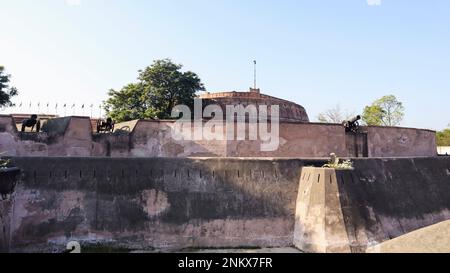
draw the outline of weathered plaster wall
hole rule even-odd
[[[327,174],[324,169],[304,168],[297,203],[297,219],[294,240],[297,246],[304,251],[321,252],[364,252],[368,248],[424,227],[432,225],[450,219],[450,157],[435,157],[431,158],[364,159],[359,159],[354,162],[355,171],[333,171]]]
[[[118,246],[141,249],[153,247],[162,248],[263,246],[287,246],[292,245],[296,194],[300,169],[304,164],[324,164],[319,161],[291,160],[217,159],[178,159],[158,158],[148,159],[74,158],[13,158],[13,163],[24,170],[23,179],[16,188],[11,216],[11,246],[13,251],[51,251],[55,248],[61,250],[69,240],[106,243],[111,242]]]
[[[42,132],[38,133],[20,133],[14,125],[13,117],[7,116],[0,116],[0,152],[4,152],[5,155],[14,156],[93,156],[93,152],[95,144],[92,139],[92,129],[90,119],[86,117],[69,117],[50,120],[42,128]]]
[[[18,154],[17,147],[17,128],[16,128],[14,123],[12,117],[8,116],[0,115],[0,151],[6,155],[16,155]]]
[[[10,227],[12,211],[12,201],[10,200],[2,200],[0,196],[0,253],[8,252],[10,249]]]
[[[303,167],[300,179],[296,205],[296,217],[294,233],[294,245],[299,249],[306,252],[318,252],[322,253],[333,252],[351,252],[345,224],[344,216],[338,192],[338,184],[335,170],[330,168]]]
[[[364,127],[364,130],[368,132],[369,157],[393,157],[424,156],[435,156],[438,154],[433,150],[436,150],[436,135],[434,131],[428,130],[421,130],[408,128],[388,127]]]
[[[415,230],[443,221],[450,219],[450,158],[439,158],[394,159],[368,159],[355,161],[356,171],[338,174],[338,178],[341,183],[340,191],[341,203],[344,209],[344,215],[351,217],[352,221],[346,223],[351,243],[355,248],[368,246],[372,246]]]
[[[280,124],[280,135],[279,148],[273,151],[261,152],[261,140],[254,141],[248,140],[248,123],[246,127],[247,140],[242,141],[232,140],[228,141],[226,134],[224,140],[175,140],[174,135],[175,121],[136,121],[116,125],[116,130],[114,134],[92,134],[92,128],[89,118],[79,117],[70,117],[50,120],[43,128],[43,133],[19,133],[13,125],[13,119],[9,116],[0,116],[0,151],[11,156],[61,156],[80,157],[97,156],[120,157],[267,157],[327,157],[333,152],[341,156],[348,156],[345,130],[343,126],[335,124],[327,124],[284,122]],[[369,157],[424,156],[437,156],[435,132],[427,130],[387,127],[364,127],[367,132]],[[193,134],[195,127],[193,122],[191,127],[186,129],[185,134]]]
[[[132,158],[36,158],[13,158],[12,163],[23,169],[23,175],[11,200],[0,201],[0,218],[9,221],[10,231],[4,241],[10,243],[11,251],[61,251],[69,240],[79,240],[86,243],[111,243],[115,246],[140,249],[153,247],[178,249],[188,247],[244,247],[257,246],[266,247],[291,246],[294,240],[295,212],[302,166],[320,166],[325,162],[318,160],[283,159],[229,159],[210,158],[206,159]],[[332,243],[331,247],[323,246],[326,251],[336,251],[348,247],[355,252],[364,252],[366,248],[429,225],[450,219],[450,157],[433,158],[369,159],[355,159],[355,171],[339,171],[334,178],[327,173],[317,173],[300,181],[300,189],[310,195],[307,200],[315,200],[319,207],[306,208],[315,223],[320,225],[323,234],[316,234],[323,244]],[[308,191],[308,185],[314,185],[314,193]]]
[[[173,138],[175,122],[165,121],[140,121],[136,126],[131,136],[130,156],[137,157],[146,157],[150,156],[161,157],[226,157],[226,140],[180,140],[178,141]],[[192,136],[195,130],[195,126],[193,122],[190,128],[185,129],[185,134],[191,134]]]
[[[345,129],[339,125],[307,123],[280,123],[280,145],[278,150],[266,152],[261,152],[261,141],[252,141],[248,140],[242,141],[227,141],[227,156],[232,157],[309,157],[329,157],[330,153],[335,153],[341,155],[346,155],[345,138]]]

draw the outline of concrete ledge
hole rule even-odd
[[[407,234],[368,249],[366,253],[450,253],[450,221],[445,221]]]
[[[301,250],[307,252],[319,252],[323,253],[332,252],[351,252],[350,245],[345,228],[344,217],[340,204],[336,173],[334,169],[324,168],[305,167],[302,171],[300,181],[296,209],[296,215],[294,235],[294,245]]]

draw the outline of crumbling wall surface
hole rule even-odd
[[[294,241],[295,245],[304,251],[319,252],[364,252],[368,248],[424,227],[432,225],[450,219],[450,157],[432,157],[426,158],[354,159],[354,170],[340,170],[317,168],[303,168],[298,195]]]
[[[91,154],[92,156],[121,158],[129,156],[131,144],[131,136],[129,132],[121,131],[115,131],[115,134],[95,134],[93,137],[93,141]]]
[[[92,129],[89,117],[69,117],[53,119],[49,120],[44,124],[40,133],[18,132],[13,118],[10,116],[0,116],[0,152],[5,156],[93,156],[93,152],[95,145],[92,139]]]
[[[325,161],[300,159],[176,158],[87,158],[17,157],[11,161],[23,170],[22,179],[16,187],[11,206],[0,212],[9,211],[11,251],[61,251],[69,240],[78,240],[84,243],[110,243],[117,247],[142,249],[155,248],[181,249],[187,247],[208,247],[291,246],[294,241],[295,212],[297,206],[297,220],[302,218],[301,211],[308,213],[308,223],[297,223],[299,229],[307,232],[296,236],[298,245],[306,245],[310,251],[343,251],[364,252],[366,248],[429,225],[450,219],[450,157],[379,159],[355,159],[353,171],[313,172],[309,178],[299,176],[303,166],[322,166]],[[296,200],[301,196],[308,202],[303,204]]]
[[[108,243],[132,249],[159,248],[179,249],[190,247],[291,246],[293,238],[295,204],[300,170],[303,165],[320,164],[324,162],[299,160],[217,159],[129,158],[125,159],[97,158],[13,158],[12,162],[23,170],[23,179],[17,186],[11,218],[11,251],[23,251],[42,252],[62,250],[68,241],[77,240],[83,243]]]
[[[49,119],[46,123],[42,125],[42,131],[47,133],[50,137],[64,136],[69,125],[71,121],[72,117],[65,117],[61,118]]]
[[[0,195],[0,253],[7,252],[9,251],[10,247],[10,228],[11,218],[12,201],[9,199],[3,199]]]
[[[63,118],[51,119],[41,128],[46,135],[46,138],[40,142],[47,147],[48,152],[48,156],[67,156],[71,157],[78,156],[92,156],[92,153],[94,145],[92,138],[92,129],[90,119],[87,117],[67,117]],[[33,153],[29,154],[21,153],[20,156],[40,156],[39,154]]]
[[[433,224],[450,219],[450,157],[437,158],[391,159],[377,159],[355,160],[355,166],[356,170],[351,172],[338,172],[337,174],[340,191],[341,204],[343,209],[350,242],[355,250],[362,250],[369,246],[373,246],[377,244]]]
[[[278,143],[280,146],[275,146],[276,150],[262,151],[261,140],[254,141],[250,140],[241,141],[233,140],[227,142],[227,156],[232,157],[304,157],[308,158],[313,157],[328,157],[332,152],[341,155],[346,155],[345,138],[345,130],[343,126],[336,124],[297,123],[293,122],[288,122],[279,124],[279,141],[275,142],[275,139],[272,139],[272,143]],[[246,135],[249,135],[248,131],[249,127],[246,125]],[[270,129],[268,133],[270,136]],[[237,139],[235,137],[231,139]]]
[[[135,157],[218,157],[222,157],[226,155],[226,140],[202,140],[201,133],[201,126],[196,126],[193,122],[190,127],[187,125],[183,127],[182,134],[175,135],[175,129],[176,123],[173,121],[145,121],[143,120],[138,122],[133,131],[131,136],[130,149],[130,156]],[[199,140],[194,139],[195,130],[200,131],[200,136]]]
[[[436,146],[436,132],[429,130],[423,130],[408,128],[371,126],[373,127],[365,127],[362,129],[368,133],[368,143],[369,157],[417,157],[421,156],[426,157],[437,155]]]
[[[327,168],[303,167],[302,170],[296,205],[296,217],[293,242],[296,247],[306,252],[318,252],[322,253],[333,252],[351,252],[346,229],[344,223],[344,217],[340,203],[336,174],[334,169]]]
[[[38,134],[32,133],[19,133],[15,127],[12,116],[0,116],[0,151],[10,156],[61,156],[80,157],[97,156],[120,157],[283,157],[328,157],[331,152],[343,156],[348,155],[345,128],[339,124],[321,124],[315,123],[281,122],[279,128],[279,134],[271,134],[271,130],[267,132],[271,139],[272,147],[267,147],[263,149],[261,141],[262,137],[261,132],[265,131],[263,126],[255,126],[255,132],[259,140],[251,140],[249,132],[249,123],[245,124],[245,133],[243,139],[238,139],[237,133],[232,137],[227,135],[226,127],[223,123],[216,127],[207,122],[203,123],[205,132],[223,130],[223,139],[215,140],[201,134],[201,126],[193,122],[188,128],[183,128],[183,133],[177,136],[177,123],[173,121],[142,120],[116,124],[115,132],[111,134],[92,134],[92,126],[88,117],[70,117],[53,119],[43,126],[43,132]],[[435,132],[426,130],[391,127],[364,127],[363,130],[367,132],[369,157],[382,157],[437,156]]]
[[[62,144],[65,149],[65,156],[76,156],[80,157],[87,156],[91,156],[92,147],[93,143],[92,138],[92,126],[89,118],[79,117],[75,118],[71,118],[70,122],[66,130]],[[53,156],[57,156],[61,154],[57,154]]]
[[[17,144],[18,140],[17,135],[17,127],[16,129],[12,116],[0,115],[0,153],[4,153],[2,154],[7,155],[13,156],[17,155],[17,148],[18,150]]]

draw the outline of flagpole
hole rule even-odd
[[[257,77],[256,77],[257,75],[256,68],[256,64],[257,64],[256,60],[254,60],[254,89],[257,89],[257,79],[256,81]]]

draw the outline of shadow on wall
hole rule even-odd
[[[49,251],[53,247],[60,249],[70,240],[79,240],[86,243],[113,242],[119,247],[142,249],[149,248],[168,248],[179,249],[189,247],[272,247],[292,245],[296,193],[300,168],[305,163],[300,160],[288,160],[190,159],[129,159],[81,158],[13,158],[14,163],[24,169],[24,179],[17,190],[12,218],[11,233],[14,251]]]
[[[116,246],[131,249],[163,248],[178,249],[189,247],[280,247],[291,246],[294,240],[295,211],[296,207],[300,173],[302,166],[321,166],[326,162],[317,160],[273,159],[197,159],[153,158],[142,159],[80,158],[13,158],[13,163],[24,170],[23,180],[17,187],[14,196],[14,206],[4,210],[6,203],[2,203],[2,219],[10,218],[11,250],[16,251],[49,252],[63,249],[68,240],[78,240],[84,243],[112,243]],[[303,208],[313,214],[311,226],[327,224],[329,228],[320,230],[316,238],[327,238],[335,243],[345,241],[352,252],[363,252],[366,248],[406,233],[450,218],[449,210],[450,206],[450,160],[446,157],[441,158],[363,159],[354,160],[355,171],[338,171],[334,182],[325,175],[312,182],[319,190],[307,200],[315,200],[319,207]],[[335,217],[318,218],[317,210],[339,215],[339,209],[342,221],[337,221]],[[305,223],[300,223],[305,230]],[[307,231],[308,236],[314,235]]]
[[[352,221],[345,224],[355,245],[371,246],[433,224],[450,219],[450,160],[441,158],[417,158],[413,159],[401,159],[383,160],[379,159],[367,161],[363,160],[355,162],[356,172],[338,174],[338,180],[343,184],[340,189],[341,203],[344,208],[351,208],[345,212]],[[365,236],[359,236],[360,231],[365,231]]]
[[[450,158],[436,158],[362,159],[354,160],[355,171],[336,171],[332,169],[314,168],[317,172],[312,175],[313,179],[303,177],[307,173],[302,173],[302,180],[298,196],[295,237],[295,244],[304,251],[323,252],[364,252],[368,248],[424,227],[432,225],[450,219]],[[324,174],[325,170],[333,170],[332,173]]]

